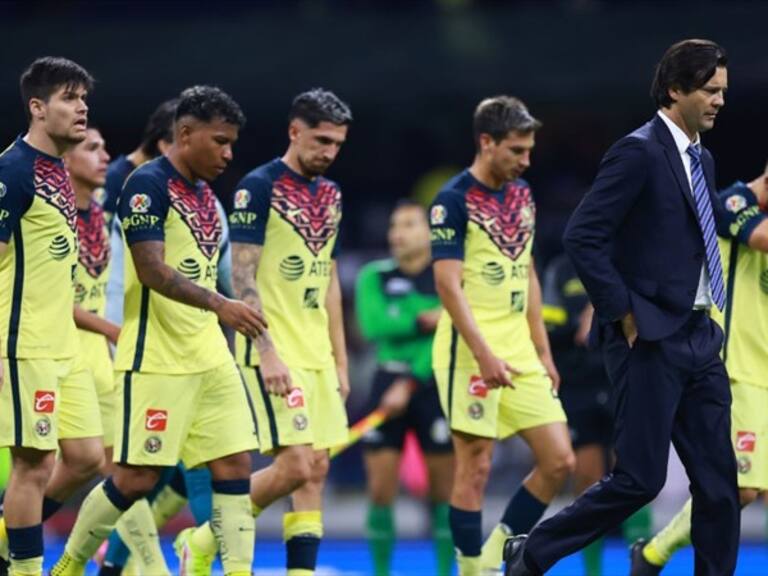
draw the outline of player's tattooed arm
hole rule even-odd
[[[560,383],[560,376],[555,366],[551,352],[548,336],[542,315],[542,297],[540,283],[532,259],[529,268],[529,283],[527,317],[532,341],[542,363],[552,381],[553,387],[555,390],[559,389]]]
[[[238,242],[232,242],[232,282],[235,295],[257,310],[262,311],[262,306],[256,283],[256,276],[263,248],[262,245]],[[259,353],[261,374],[267,391],[278,396],[285,396],[292,389],[292,382],[289,370],[280,358],[268,332],[264,330],[261,334],[252,339]]]
[[[170,299],[205,310],[214,311],[222,323],[254,339],[266,330],[267,325],[261,313],[244,302],[229,299],[203,287],[196,284],[166,264],[164,260],[164,241],[143,241],[134,243],[130,247],[132,257],[139,280],[146,287],[157,292]]]
[[[348,373],[348,362],[346,348],[341,291],[336,261],[332,260],[331,278],[326,298],[326,307],[329,323],[329,333],[340,385],[339,391],[343,399],[346,400],[350,392]]]

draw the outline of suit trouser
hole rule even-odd
[[[691,537],[695,551],[695,575],[726,576],[735,570],[740,528],[740,513],[735,459],[730,436],[731,396],[727,374],[719,355],[723,340],[721,329],[702,312],[694,312],[686,324],[670,337],[654,342],[638,340],[630,350],[618,324],[604,327],[603,350],[606,367],[616,395],[615,466],[611,473],[590,488],[568,507],[533,530],[526,544],[526,561],[545,572],[560,559],[584,547],[610,530],[655,497],[665,484],[670,438],[687,470],[693,501]]]

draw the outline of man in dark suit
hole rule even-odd
[[[730,438],[730,393],[727,375],[719,354],[723,339],[722,330],[708,317],[711,306],[723,307],[725,296],[712,207],[715,189],[713,158],[700,144],[700,133],[712,128],[727,88],[726,54],[720,46],[705,40],[686,40],[670,47],[658,64],[651,92],[659,109],[653,120],[617,142],[605,155],[593,186],[571,218],[563,241],[596,310],[591,337],[600,344],[616,397],[615,469],[563,511],[538,526],[530,535],[509,539],[505,546],[506,576],[541,575],[561,558],[580,549],[619,524],[624,519],[654,498],[665,484],[670,439],[674,444],[689,476],[693,501],[692,532],[697,575],[727,576],[735,570],[739,536],[739,508],[735,460]]]

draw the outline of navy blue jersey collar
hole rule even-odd
[[[32,155],[39,155],[51,160],[52,161],[63,165],[63,160],[59,157],[53,156],[42,151],[32,146],[23,139],[24,135],[20,134],[17,138],[15,143],[24,153]]]

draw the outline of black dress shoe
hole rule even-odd
[[[534,572],[528,569],[524,562],[523,555],[524,557],[525,544],[527,540],[527,535],[521,535],[510,538],[505,541],[503,552],[503,558],[505,562],[505,567],[504,576],[535,576]]]
[[[661,573],[662,567],[654,565],[647,561],[643,554],[643,549],[648,542],[644,539],[639,539],[633,543],[630,549],[630,562],[631,566],[630,571],[630,576],[655,576]]]

